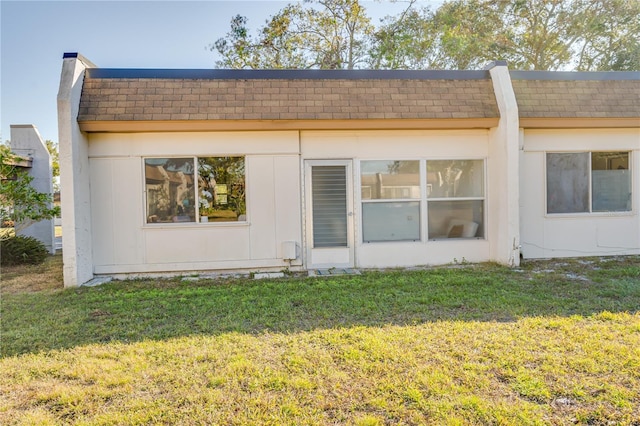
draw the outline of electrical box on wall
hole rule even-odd
[[[298,258],[298,247],[297,242],[293,241],[285,241],[283,242],[282,243],[282,258],[285,260],[294,260]]]

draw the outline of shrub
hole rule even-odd
[[[42,242],[32,237],[20,236],[16,236],[0,242],[0,265],[7,266],[25,264],[40,264],[46,259],[48,252],[46,248]]]

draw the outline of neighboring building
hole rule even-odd
[[[58,100],[64,245],[65,286],[77,286],[99,275],[162,274],[202,271],[386,267],[489,261],[517,266],[521,257],[537,257],[640,253],[639,199],[633,170],[640,170],[640,73],[577,73],[509,72],[505,63],[495,63],[480,71],[159,70],[99,69],[77,54],[65,54]],[[575,201],[575,187],[584,193]]]
[[[11,138],[10,146],[13,153],[26,160],[18,166],[25,168],[28,175],[32,178],[31,185],[37,193],[53,194],[52,167],[51,157],[45,142],[34,125],[27,124],[25,125],[10,125]],[[21,223],[15,223],[16,234],[28,237],[32,237],[42,242],[45,247],[50,254],[55,254],[56,250],[54,232],[54,219],[45,219],[34,223],[29,222]]]

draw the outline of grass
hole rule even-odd
[[[492,264],[407,271],[367,271],[361,275],[252,281],[247,279],[185,280],[137,280],[111,283],[95,288],[61,290],[60,261],[56,256],[38,270],[5,269],[2,275],[0,386],[0,424],[342,424],[365,425],[406,424],[640,424],[640,257],[628,257],[555,262],[528,262],[516,271]]]
[[[22,295],[26,297],[32,296],[36,293],[43,295],[54,292],[58,292],[62,290],[63,285],[62,266],[62,254],[48,257],[42,265],[23,265],[7,267],[3,267],[0,274],[0,293],[5,301],[7,297]]]

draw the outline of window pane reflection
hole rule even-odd
[[[484,200],[465,200],[463,201],[431,201],[428,205],[428,231],[430,239],[439,238],[480,238],[484,237]]]
[[[151,158],[145,160],[145,181],[147,196],[147,223],[186,222],[195,222],[194,164],[194,158]]]
[[[483,160],[432,160],[427,162],[427,193],[429,198],[439,198],[484,197],[484,177]]]
[[[363,200],[378,199],[413,199],[420,198],[420,170],[419,161],[386,161],[361,161],[361,192]]]

